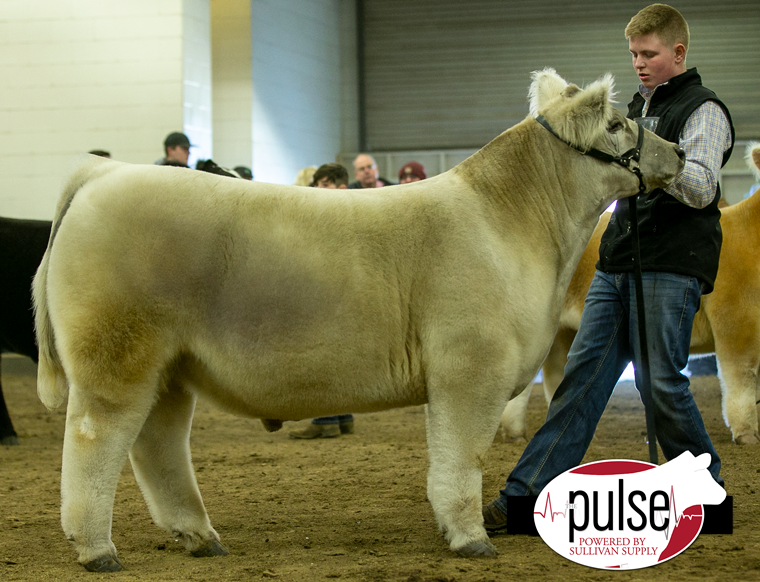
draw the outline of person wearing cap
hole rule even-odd
[[[164,144],[165,156],[160,165],[168,165],[184,167],[189,167],[187,164],[189,157],[189,149],[192,147],[189,139],[184,133],[178,132],[172,132],[166,138]]]
[[[403,184],[422,180],[426,179],[426,174],[422,165],[415,161],[410,161],[401,167],[399,174],[399,184]]]
[[[379,176],[377,165],[373,157],[367,154],[360,154],[353,160],[355,182],[353,182],[347,187],[350,189],[360,189],[380,187],[390,185],[390,182]]]

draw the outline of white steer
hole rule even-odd
[[[530,382],[551,346],[567,286],[600,214],[613,200],[637,193],[639,178],[620,164],[603,162],[573,150],[594,148],[618,156],[636,145],[639,128],[611,105],[612,78],[608,76],[581,91],[548,69],[533,75],[530,116],[452,170],[422,182],[374,190],[327,190],[246,182],[183,169],[91,160],[75,169],[62,194],[48,248],[33,284],[40,358],[38,388],[41,401],[51,409],[68,403],[62,470],[62,527],[87,570],[112,571],[122,567],[111,539],[112,508],[119,475],[127,454],[156,525],[176,534],[195,556],[227,554],[205,511],[190,461],[189,434],[197,392],[228,409],[262,419],[292,420],[338,413],[358,413],[426,403],[429,457],[428,498],[451,549],[466,556],[496,554],[486,534],[481,513],[481,470],[507,401]],[[683,153],[675,146],[646,131],[639,165],[647,189],[667,186],[681,170]],[[538,112],[553,126],[556,136],[536,121]]]

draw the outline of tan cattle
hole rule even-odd
[[[759,442],[757,404],[760,392],[760,258],[760,194],[756,194],[735,205],[721,208],[721,221],[723,237],[718,273],[713,292],[703,297],[701,307],[695,317],[690,348],[691,354],[716,354],[719,365],[724,420],[731,430],[734,441],[739,444],[755,444]],[[568,352],[579,326],[584,300],[594,274],[601,237],[612,214],[604,213],[579,263],[566,295],[555,340],[542,368],[545,396],[548,403],[562,380]],[[525,414],[530,390],[509,402],[502,416],[500,431],[505,440],[524,441],[526,436]],[[760,169],[760,145],[754,144],[748,150],[747,158],[751,165]]]
[[[128,455],[155,524],[175,534],[195,556],[226,554],[207,516],[190,462],[189,433],[197,392],[235,412],[259,418],[289,420],[426,403],[429,464],[427,493],[439,526],[452,550],[467,556],[496,554],[484,530],[481,509],[482,466],[508,399],[528,385],[550,348],[568,284],[601,211],[614,199],[636,194],[640,180],[628,169],[578,153],[593,147],[618,156],[635,146],[639,129],[610,104],[611,76],[581,91],[548,70],[533,75],[530,116],[452,170],[425,181],[374,190],[325,190],[247,182],[174,168],[89,160],[73,173],[61,198],[51,241],[33,284],[40,357],[38,388],[41,400],[52,409],[68,401],[62,470],[62,526],[84,566],[90,570],[113,571],[122,567],[111,539],[112,506],[120,471]],[[647,188],[666,186],[683,167],[683,151],[646,131],[640,165]],[[540,112],[561,139],[536,122]]]

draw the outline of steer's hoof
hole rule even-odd
[[[494,545],[488,540],[483,541],[474,541],[454,551],[462,557],[495,557],[498,553],[498,552]]]
[[[106,555],[83,564],[86,570],[93,572],[116,572],[124,570],[124,567],[120,560],[115,556]]]
[[[752,434],[748,434],[742,435],[736,438],[735,442],[740,445],[752,445],[760,443],[760,439],[757,433]]]
[[[195,557],[208,557],[225,556],[229,554],[228,550],[222,543],[215,539],[211,539],[206,543],[191,552],[191,555]]]
[[[6,446],[17,446],[20,444],[17,435],[9,435],[4,437],[0,438],[0,444]]]

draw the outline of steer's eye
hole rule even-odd
[[[610,133],[616,133],[621,130],[623,129],[624,125],[621,121],[614,121],[609,125],[608,129]]]

